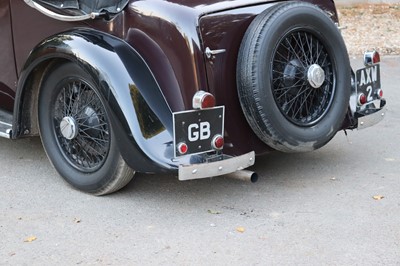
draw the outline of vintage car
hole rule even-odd
[[[191,0],[1,0],[0,5],[1,58],[0,65],[0,136],[13,139],[39,134],[50,161],[61,176],[76,189],[96,195],[111,193],[125,186],[132,178],[135,172],[148,173],[176,173],[181,181],[229,174],[236,177],[254,181],[257,177],[255,173],[242,170],[254,164],[256,155],[276,150],[286,152],[306,152],[320,148],[333,138],[339,130],[362,128],[375,124],[383,118],[385,102],[380,84],[379,52],[373,51],[366,52],[364,58],[365,67],[353,73],[341,34],[334,2],[330,0],[281,1],[271,0]]]

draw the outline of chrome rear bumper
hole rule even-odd
[[[368,105],[364,110],[356,112],[357,117],[358,119],[358,123],[357,128],[359,129],[363,129],[374,125],[382,121],[386,113],[386,102],[383,98],[382,100],[378,100]]]
[[[178,177],[180,181],[188,180],[205,178],[223,175],[232,173],[246,168],[254,165],[255,161],[255,155],[254,151],[240,156],[232,157],[218,161],[202,163],[201,164],[181,165],[179,167],[179,173]]]

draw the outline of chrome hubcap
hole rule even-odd
[[[314,88],[320,88],[324,82],[325,80],[325,73],[323,69],[317,64],[314,64],[309,67],[307,75],[309,84]]]
[[[69,116],[67,116],[63,118],[60,123],[60,129],[63,136],[64,137],[69,140],[71,140],[75,138],[78,134],[78,127],[76,122],[74,118]]]

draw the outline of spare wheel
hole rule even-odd
[[[287,2],[277,4],[257,16],[250,25],[245,34],[239,51],[237,67],[237,85],[240,102],[246,118],[252,129],[263,142],[275,149],[286,152],[300,152],[314,150],[321,147],[329,141],[340,128],[348,108],[351,82],[351,71],[347,51],[339,30],[326,13],[314,5],[301,2]]]

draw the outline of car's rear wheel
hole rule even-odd
[[[326,14],[316,6],[307,3],[297,2],[289,2],[276,5],[257,16],[249,27],[242,42],[239,54],[237,68],[237,79],[239,98],[246,118],[253,130],[261,140],[270,146],[280,151],[291,152],[310,151],[319,148],[328,142],[340,128],[348,108],[350,93],[351,71],[346,48],[339,31],[336,26]]]
[[[48,157],[56,169],[65,180],[76,188],[85,192],[97,195],[104,195],[115,191],[123,187],[132,179],[134,172],[125,162],[119,152],[104,102],[95,83],[88,73],[73,63],[66,63],[53,68],[44,79],[39,98],[39,122],[42,141]]]

